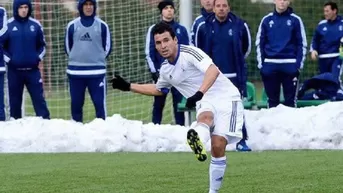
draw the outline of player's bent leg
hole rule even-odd
[[[213,123],[213,113],[210,111],[204,111],[206,112],[201,112],[198,116],[197,124],[191,127],[187,134],[187,141],[189,145],[195,154],[197,159],[200,161],[204,161],[207,159],[206,148],[202,142],[206,143],[209,139],[210,135],[209,130],[211,125],[212,127]]]
[[[202,143],[198,134],[195,130],[191,128],[187,133],[187,141],[190,147],[195,154],[197,159],[200,161],[205,161],[207,158],[206,150],[204,144]]]

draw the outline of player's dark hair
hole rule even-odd
[[[172,27],[168,24],[162,21],[158,23],[153,27],[152,32],[153,35],[165,33],[163,32],[169,32],[172,38],[174,39],[176,36],[176,35]]]
[[[325,2],[324,7],[329,6],[330,6],[331,10],[336,10],[337,14],[338,12],[338,7],[337,3],[330,1],[326,3]]]

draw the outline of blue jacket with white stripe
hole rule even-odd
[[[45,47],[46,45],[44,36],[43,29],[39,21],[34,19],[31,17],[32,9],[32,5],[30,0],[14,0],[13,5],[13,17],[8,20],[8,33],[6,33],[4,44],[4,58],[9,68],[16,69],[26,68],[24,69],[38,68],[39,63],[43,58],[45,54]],[[29,9],[27,17],[21,18],[18,13],[18,8],[22,5],[28,5]]]
[[[146,38],[146,45],[145,49],[146,59],[149,66],[150,72],[153,73],[158,72],[161,66],[161,65],[165,60],[158,52],[155,47],[154,37],[152,33],[152,28],[155,26],[153,25],[149,27]],[[174,30],[175,33],[179,44],[188,45],[189,45],[189,35],[186,28],[173,20],[170,22],[165,22],[170,25],[171,25]]]
[[[213,13],[209,13],[203,8],[201,8],[201,15],[196,18],[193,23],[191,29],[191,44],[203,50],[204,48],[203,41],[202,41],[205,37],[206,30],[205,29],[205,24],[206,18],[212,14]]]
[[[199,40],[204,47],[203,51],[211,57],[222,73],[232,80],[235,85],[240,91],[243,96],[246,96],[247,68],[245,62],[245,58],[249,55],[251,48],[251,40],[250,31],[248,26],[246,22],[232,13],[229,13],[227,18],[224,22],[220,22],[216,19],[215,14],[213,14],[207,18],[205,29],[206,27],[205,39]]]
[[[281,14],[275,11],[263,17],[259,26],[256,39],[258,68],[262,68],[263,63],[295,63],[297,69],[301,69],[305,60],[307,43],[305,29],[302,21],[300,17],[293,13],[292,8],[288,8],[285,12],[281,13]],[[290,68],[294,68],[292,65]]]
[[[7,27],[7,16],[5,8],[1,7],[0,8],[0,56],[3,56],[3,44],[4,38],[8,28]],[[5,68],[5,63],[3,59],[3,57],[1,57],[0,60],[0,74],[1,74],[5,73],[6,69]]]
[[[340,39],[343,37],[343,21],[341,16],[337,16],[335,20],[331,21],[326,20],[322,20],[318,25],[314,33],[313,39],[312,40],[311,47],[310,51],[316,50],[319,54],[319,58],[326,58],[337,57],[339,54]]]

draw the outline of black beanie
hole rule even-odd
[[[174,4],[175,3],[171,0],[163,0],[158,4],[158,8],[160,11],[161,14],[162,12],[162,11],[165,7],[169,5],[173,7],[173,9],[175,9]]]

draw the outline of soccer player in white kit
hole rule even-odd
[[[223,180],[226,167],[226,157],[225,153],[226,145],[230,143],[235,143],[242,138],[243,114],[244,110],[239,91],[218,69],[209,56],[199,49],[192,46],[180,45],[172,28],[166,24],[160,21],[152,30],[157,51],[166,59],[161,66],[159,79],[156,84],[137,84],[128,82],[118,75],[111,80],[113,88],[125,91],[130,91],[146,95],[157,96],[167,94],[172,86],[176,88],[183,96],[187,98],[186,107],[191,108],[196,107],[196,113],[197,123],[190,128],[187,134],[187,141],[199,161],[205,161],[207,157],[205,147],[201,141],[206,142],[211,138],[211,160],[209,170],[210,184],[209,193],[214,193],[219,191]]]

